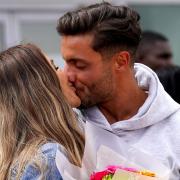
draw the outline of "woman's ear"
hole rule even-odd
[[[122,67],[127,66],[128,65],[129,67],[131,62],[129,61],[131,61],[130,59],[130,55],[128,51],[122,51],[118,53],[117,52],[115,60],[116,66],[118,69]]]

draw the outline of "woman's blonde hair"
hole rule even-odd
[[[63,96],[59,81],[55,71],[51,66],[46,58],[41,51],[34,44],[27,44],[23,45],[18,45],[0,53],[0,179],[9,179],[11,172],[11,167],[18,162],[18,177],[25,166],[35,155],[41,145],[49,141],[54,141],[64,146],[67,152],[69,160],[76,165],[80,165],[84,147],[84,136],[80,129],[77,121],[71,107],[70,107]]]

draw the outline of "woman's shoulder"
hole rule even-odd
[[[44,166],[46,166],[45,176],[47,180],[51,180],[55,179],[60,180],[62,179],[61,175],[56,165],[55,159],[58,148],[59,150],[60,145],[57,143],[51,143],[50,142],[43,144],[40,148],[40,153],[42,157],[44,164]],[[23,180],[32,179],[37,179],[41,177],[41,175],[40,171],[34,166],[35,165],[30,163],[30,164],[27,165],[21,179]]]
[[[59,147],[60,149],[60,144],[53,142],[49,142],[44,144],[40,147],[40,150],[43,156],[49,159],[55,158],[57,150],[58,150]]]
[[[43,144],[39,150],[44,158],[47,159],[54,159],[56,158],[56,154],[58,150],[59,151],[66,156],[67,156],[67,152],[65,148],[61,144],[54,142],[50,142]]]

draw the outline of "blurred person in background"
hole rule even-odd
[[[168,93],[176,102],[180,103],[180,90],[179,85],[180,75],[179,77],[180,68],[173,63],[173,59],[172,50],[170,46],[169,41],[164,35],[157,32],[151,31],[144,31],[136,53],[136,62],[142,63],[148,66],[155,71],[159,78],[163,86]]]
[[[76,165],[80,166],[82,156],[84,149],[84,137],[80,123],[76,118],[71,106],[66,102],[68,101],[73,105],[79,105],[80,99],[75,95],[74,88],[68,87],[68,83],[63,89],[67,91],[64,97],[60,84],[59,77],[61,74],[58,69],[35,45],[29,44],[25,44],[12,47],[0,53],[0,179],[19,179],[23,180],[32,179],[61,180],[62,179],[61,175],[56,166],[55,159],[56,153],[58,149],[68,157],[69,161]],[[64,80],[61,84],[66,83]]]
[[[159,70],[156,72],[164,88],[168,93],[176,102],[180,103],[180,67],[173,65],[175,66],[170,66]]]
[[[90,122],[115,134],[131,146],[135,147],[150,154],[168,167],[172,172],[171,176],[173,180],[179,179],[180,175],[180,158],[179,154],[180,140],[180,105],[173,100],[164,90],[156,75],[151,69],[144,65],[139,63],[134,63],[135,53],[141,37],[141,30],[139,20],[140,18],[137,12],[128,7],[120,6],[114,6],[109,3],[103,2],[104,3],[94,4],[74,11],[68,12],[60,18],[57,26],[57,30],[61,36],[61,53],[65,61],[65,70],[68,80],[76,90],[76,94],[81,98],[81,111],[84,117],[84,120]]]
[[[151,31],[144,31],[142,34],[141,40],[137,49],[136,54],[135,61],[146,65],[155,71],[173,65],[173,58],[172,60],[173,55],[172,54],[172,50],[170,46],[169,41],[164,35],[157,32]]]

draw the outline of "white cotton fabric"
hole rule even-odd
[[[139,86],[143,89],[148,92],[148,97],[135,116],[127,120],[120,120],[115,123],[110,125],[104,116],[97,107],[88,108],[82,111],[85,121],[92,122],[98,126],[108,130],[120,137],[126,142],[130,145],[132,145],[152,155],[156,158],[163,162],[168,168],[172,169],[173,174],[171,179],[176,180],[180,179],[180,105],[177,103],[166,93],[157,76],[151,69],[144,65],[136,63],[134,67],[135,75]]]

